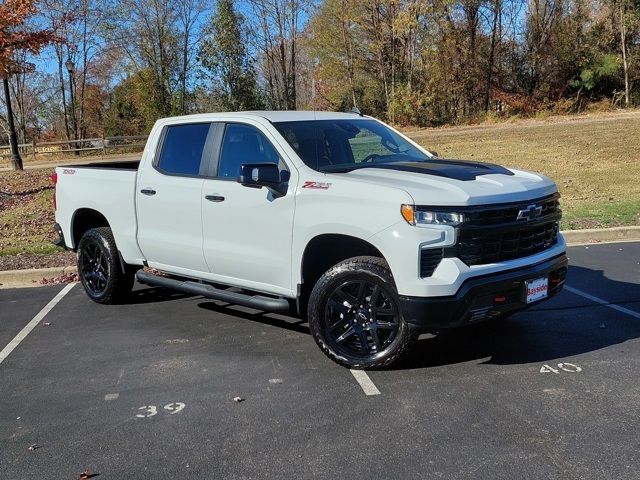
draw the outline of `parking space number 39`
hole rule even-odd
[[[139,411],[142,411],[135,416],[141,418],[148,418],[154,416],[158,413],[157,407],[153,405],[146,405],[138,408]],[[186,407],[185,403],[179,402],[174,402],[164,405],[163,410],[172,415],[180,412]]]

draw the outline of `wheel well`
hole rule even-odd
[[[73,244],[76,249],[82,236],[87,230],[98,227],[109,227],[109,224],[106,218],[99,212],[95,210],[86,208],[82,208],[75,212],[72,222],[72,230]]]
[[[371,256],[384,258],[380,251],[370,243],[362,239],[346,235],[338,234],[324,234],[313,238],[306,246],[302,259],[302,287],[300,292],[302,301],[305,305],[309,295],[320,276],[331,267],[342,261],[355,256]]]

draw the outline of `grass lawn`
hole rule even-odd
[[[51,170],[35,170],[24,172],[0,172],[0,256],[16,255],[22,253],[50,254],[62,250],[50,243],[55,238],[52,229],[54,222],[54,214],[52,202],[53,190],[50,180]]]
[[[428,129],[408,134],[416,141],[445,158],[481,160],[542,173],[554,179],[559,187],[564,214],[563,229],[593,228],[640,224],[640,114],[640,110],[615,114],[603,114],[586,117],[565,117],[543,121],[529,120],[485,126]]]

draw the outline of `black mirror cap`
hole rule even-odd
[[[240,184],[248,187],[257,188],[266,187],[277,197],[285,195],[288,187],[287,183],[291,174],[287,171],[280,172],[277,164],[273,163],[255,163],[253,164],[243,164],[240,168],[240,175],[237,180]]]

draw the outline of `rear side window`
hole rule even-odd
[[[243,164],[256,163],[280,163],[278,152],[260,131],[251,126],[238,124],[228,124],[225,130],[219,165],[218,177],[237,178],[240,173],[240,166]]]
[[[197,176],[200,172],[202,157],[210,127],[210,123],[203,123],[201,124],[194,124],[176,125],[167,127],[165,136],[157,165],[159,169],[168,174],[181,175],[190,175]]]

